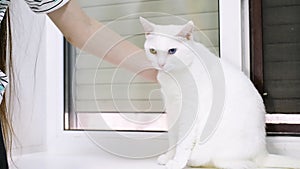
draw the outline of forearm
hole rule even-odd
[[[72,0],[60,9],[48,14],[48,15],[56,25],[61,31],[69,42],[75,46],[87,52],[97,56],[106,60],[116,65],[120,65],[125,68],[137,73],[140,72],[140,75],[152,81],[156,81],[156,70],[152,69],[149,61],[147,60],[143,50],[142,50],[131,43],[123,39],[121,36],[107,28],[103,25],[97,21],[87,16],[81,9],[76,0]],[[148,71],[142,71],[146,69]]]

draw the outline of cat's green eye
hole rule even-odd
[[[168,50],[168,54],[171,55],[175,54],[177,50],[176,48],[172,48]]]
[[[149,50],[151,54],[155,54],[153,55],[157,54],[157,51],[155,49],[151,48]]]

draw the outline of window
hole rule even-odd
[[[291,0],[280,1],[268,0],[251,0],[251,21],[252,45],[252,79],[263,96],[268,114],[267,115],[267,131],[269,135],[300,135],[300,49],[300,25],[299,11],[300,9],[300,2]]]
[[[152,83],[144,80],[126,70],[118,68],[118,66],[103,62],[99,63],[100,59],[85,53],[83,53],[66,42],[65,49],[65,129],[74,130],[102,130],[139,131],[166,131],[164,108],[158,84]],[[182,24],[189,20],[193,20],[195,24],[201,31],[196,32],[196,38],[219,56],[219,29],[218,0],[188,0],[184,1],[180,0],[117,0],[111,1],[87,0],[78,0],[87,14],[103,23],[109,23],[108,27],[125,37],[128,36],[128,40],[142,48],[144,40],[144,35],[138,34],[143,31],[138,20],[138,16],[143,16],[154,22],[162,24],[168,24],[175,23]],[[143,125],[143,123],[153,122],[151,125]]]

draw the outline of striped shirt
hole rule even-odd
[[[0,24],[1,22],[2,21],[5,14],[5,12],[10,2],[10,0],[0,0]]]
[[[0,69],[0,104],[3,98],[4,91],[8,83],[8,78]]]
[[[48,13],[60,8],[61,7],[66,4],[69,0],[24,0],[28,5],[33,12],[40,13]],[[10,3],[14,1],[12,0],[0,0],[0,22],[2,21],[5,14],[5,12]]]

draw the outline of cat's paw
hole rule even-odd
[[[164,155],[160,155],[157,160],[157,163],[161,165],[166,165],[168,162],[169,160],[170,162],[170,158],[168,154],[162,154]]]
[[[166,169],[182,169],[185,168],[181,166],[179,162],[174,160],[170,160],[166,165]]]

